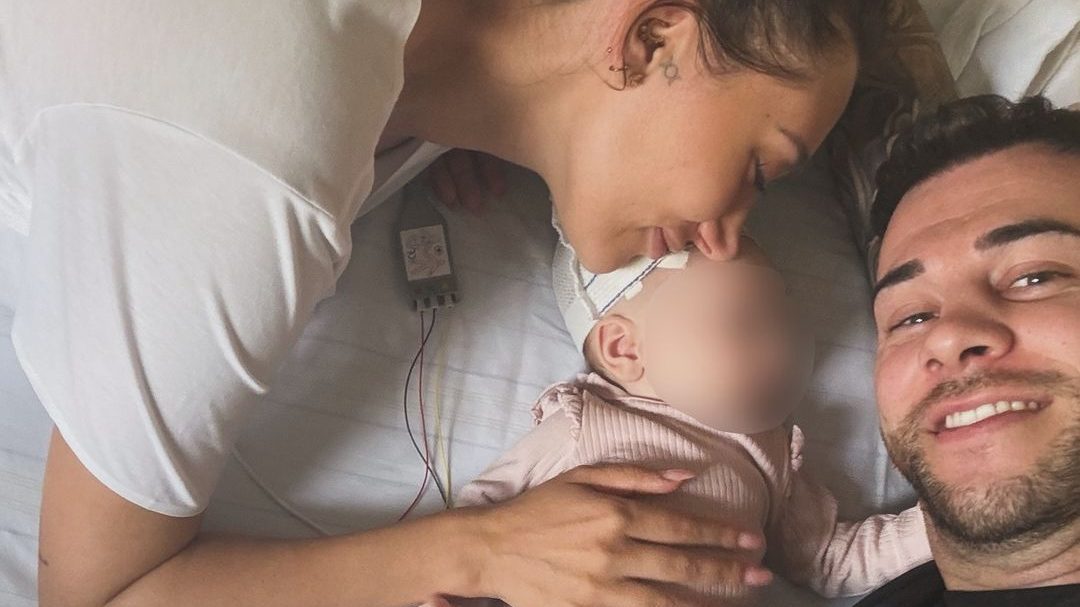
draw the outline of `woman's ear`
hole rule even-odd
[[[667,85],[672,85],[697,64],[697,60],[700,49],[700,32],[696,17],[686,9],[674,7],[659,7],[647,11],[635,21],[626,39],[623,50],[624,72],[627,88],[636,87],[650,80],[658,80]]]
[[[597,361],[616,383],[626,386],[642,379],[645,371],[638,328],[632,320],[619,314],[608,314],[599,320],[594,330],[594,344]]]

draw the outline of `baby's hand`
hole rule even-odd
[[[454,210],[462,208],[477,214],[482,211],[486,203],[493,196],[498,197],[506,194],[506,186],[504,174],[505,168],[502,160],[487,154],[465,150],[455,149],[446,153],[434,162],[428,170],[427,177],[437,197],[449,208]]]

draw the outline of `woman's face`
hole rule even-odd
[[[545,175],[565,233],[584,265],[594,272],[608,272],[641,255],[654,257],[692,242],[710,258],[725,259],[737,251],[738,234],[762,184],[793,170],[818,148],[843,111],[853,86],[857,68],[854,47],[839,48],[824,60],[811,78],[796,83],[745,70],[719,76],[708,71],[698,57],[695,39],[689,44],[670,44],[659,50],[652,63],[671,61],[676,68],[659,66],[639,86],[592,97],[589,106],[580,108],[565,144],[565,158]]]

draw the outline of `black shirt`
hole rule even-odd
[[[1080,607],[1080,584],[1021,589],[986,591],[947,591],[935,562],[929,562],[902,575],[878,589],[858,603],[855,607],[1071,607]]]

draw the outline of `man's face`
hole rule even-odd
[[[882,429],[892,459],[916,488],[938,530],[963,543],[1008,546],[1039,539],[1076,520],[1080,514],[1080,157],[1021,145],[968,163],[922,183],[902,200],[883,240],[874,309],[879,339],[876,377]]]

